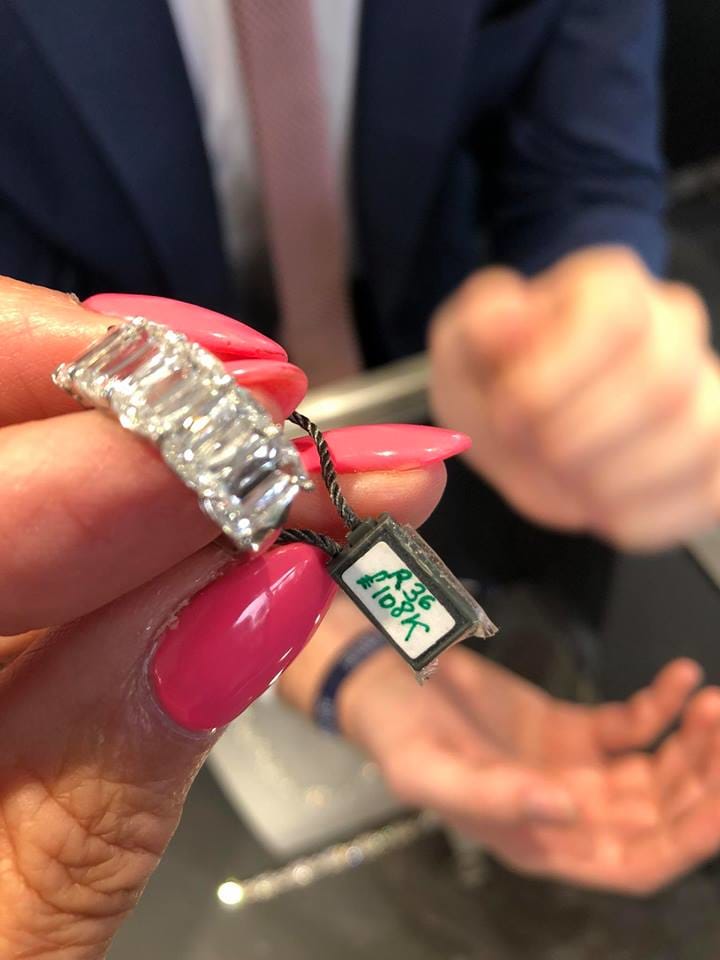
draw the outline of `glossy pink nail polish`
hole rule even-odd
[[[248,326],[229,317],[201,307],[167,298],[130,294],[117,294],[108,293],[92,296],[84,302],[84,306],[96,312],[115,317],[142,316],[148,319],[165,325],[188,336],[223,360],[250,358],[287,360],[287,354],[279,344]]]
[[[230,361],[224,363],[225,368],[241,386],[253,390],[261,391],[271,397],[282,416],[286,417],[298,407],[307,392],[308,380],[304,372],[292,364],[277,360],[262,360],[251,359]]]
[[[371,426],[360,426],[328,431],[325,435],[339,473],[345,473],[402,470],[427,466],[450,458],[468,449],[471,444],[470,438],[464,434],[439,428],[417,425],[383,424]],[[310,472],[319,472],[320,466],[317,450],[310,437],[294,441],[306,468]]]
[[[321,550],[305,545],[293,544],[278,547],[251,561],[233,566],[219,579],[207,586],[180,612],[177,625],[165,631],[151,663],[150,678],[160,705],[177,724],[191,731],[207,730],[225,725],[244,711],[287,668],[307,643],[329,605],[336,588],[326,571],[327,557]]]

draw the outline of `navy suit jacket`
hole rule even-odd
[[[473,269],[493,258],[535,272],[569,251],[585,245],[608,242],[631,245],[657,270],[663,260],[663,175],[658,143],[658,71],[662,17],[661,0],[364,0],[354,117],[352,180],[356,274],[353,279],[359,326],[371,363],[421,349],[426,319],[437,302]],[[184,299],[233,313],[233,300],[198,118],[166,0],[0,0],[0,273],[85,295],[104,290],[156,293]]]

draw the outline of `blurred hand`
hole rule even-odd
[[[699,297],[688,288],[655,280],[633,254],[618,248],[599,248],[573,255],[533,281],[507,270],[491,269],[474,275],[438,312],[431,337],[432,399],[438,420],[470,434],[475,442],[467,460],[517,508],[536,522],[560,529],[592,532],[627,550],[647,550],[668,547],[714,523],[720,515],[720,376],[717,359],[709,346],[707,312]]]
[[[341,719],[346,733],[377,761],[392,790],[405,804],[433,810],[517,870],[610,890],[637,893],[649,892],[679,876],[720,849],[720,690],[708,688],[689,699],[701,676],[695,663],[679,659],[664,669],[650,686],[625,703],[587,707],[559,701],[487,660],[457,648],[443,655],[437,675],[421,689],[393,652],[377,654],[350,678],[341,699]],[[681,725],[654,754],[642,753],[677,719]]]

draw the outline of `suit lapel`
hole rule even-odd
[[[361,36],[354,130],[354,201],[361,265],[369,274],[382,316],[391,310],[401,296],[420,234],[453,132],[467,52],[475,24],[493,0],[412,0],[365,0]]]
[[[70,4],[51,0],[23,0],[13,6],[36,47],[54,73],[74,110],[79,114],[148,237],[169,289],[178,297],[190,297],[209,304],[221,301],[228,285],[208,167],[190,87],[165,0],[73,0]]]

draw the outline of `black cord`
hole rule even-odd
[[[332,456],[325,438],[317,425],[308,418],[296,411],[287,419],[307,433],[315,443],[319,455],[322,477],[332,502],[345,525],[351,530],[355,529],[362,521],[349,505],[341,490]],[[333,557],[337,556],[343,549],[342,545],[331,537],[308,530],[289,529],[282,532],[278,539],[278,543],[304,543],[319,547]]]
[[[329,556],[333,558],[339,555],[343,549],[342,545],[331,537],[308,530],[290,528],[283,531],[280,535],[277,542],[281,544],[292,543],[303,543],[318,547],[326,552]]]
[[[322,476],[332,501],[345,525],[351,530],[360,525],[361,520],[349,505],[341,491],[333,459],[326,440],[319,428],[308,418],[296,411],[288,419],[307,433],[313,440],[317,448],[319,456]]]

